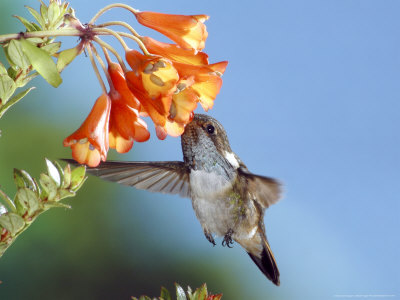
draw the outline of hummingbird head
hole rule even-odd
[[[228,168],[229,160],[226,159],[227,154],[231,155],[232,151],[225,131],[221,124],[215,119],[209,116],[201,114],[195,114],[192,122],[187,125],[183,134],[181,137],[182,150],[184,155],[184,160],[186,165],[193,169],[204,169],[208,171],[214,170],[216,166]]]

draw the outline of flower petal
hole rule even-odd
[[[205,25],[202,23],[210,17],[203,15],[194,15],[190,16],[184,15],[180,15],[166,14],[154,12],[137,12],[135,15],[139,23],[155,30],[165,35],[182,47],[186,49],[193,49],[200,52],[205,46],[205,42],[208,35]]]
[[[126,104],[135,109],[139,109],[140,107],[140,103],[135,97],[129,89],[126,82],[123,70],[119,64],[110,62],[108,66],[108,71],[110,75],[114,89],[116,89],[121,96],[121,98]]]
[[[93,147],[99,151],[101,159],[105,162],[109,146],[108,137],[108,130],[110,113],[111,105],[111,100],[107,94],[102,94],[96,101],[91,111],[88,116],[78,130],[77,130],[72,134],[64,140],[64,146],[71,146],[77,143],[85,144],[87,141]],[[82,147],[77,147],[82,150]]]
[[[191,49],[184,49],[174,44],[170,44],[161,42],[156,40],[149,37],[142,37],[141,39],[144,44],[149,52],[153,54],[160,55],[169,59],[175,61],[188,64],[199,65],[208,65],[208,55],[203,52],[197,52]]]

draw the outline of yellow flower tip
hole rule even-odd
[[[79,143],[76,143],[71,145],[73,159],[77,161],[78,163],[87,165],[90,167],[94,167],[98,166],[101,160],[105,161],[106,159],[107,158],[102,158],[100,152],[96,149],[89,142],[83,143],[77,142]]]
[[[133,141],[132,139],[126,139],[117,133],[111,132],[109,134],[109,138],[110,148],[114,149],[119,153],[125,153],[129,151],[132,147],[134,142]]]
[[[185,127],[185,124],[180,123],[173,121],[167,120],[165,127],[165,132],[166,130],[167,134],[173,137],[178,137],[182,135],[184,131]]]

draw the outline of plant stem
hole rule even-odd
[[[110,29],[106,28],[96,28],[98,29],[93,29],[93,32],[97,34],[98,33],[104,32],[109,35],[113,35],[121,44],[126,52],[129,48],[125,42],[119,34],[118,34],[114,31]]]
[[[98,53],[97,50],[93,44],[90,45],[97,60],[101,66],[105,75],[110,86],[112,85],[112,81],[107,68],[104,63],[104,62]]]
[[[117,26],[122,26],[129,30],[133,35],[139,38],[141,37],[132,26],[131,27],[128,23],[120,21],[109,21],[111,22],[107,22],[97,25],[97,27],[102,28],[100,27]]]
[[[0,43],[4,43],[14,39],[26,38],[24,39],[31,38],[51,37],[58,36],[78,36],[82,35],[82,31],[75,29],[67,28],[69,29],[62,29],[46,31],[39,31],[29,32],[10,34],[0,35]]]
[[[107,94],[107,90],[105,85],[102,79],[99,71],[93,56],[92,49],[93,46],[92,45],[88,45],[88,47],[86,47],[88,51],[89,57],[93,68],[97,78],[102,88],[104,94]]]
[[[114,54],[124,71],[127,70],[126,66],[122,58],[118,53],[112,46],[107,43],[103,41],[99,38],[94,36],[93,41],[97,42],[100,46],[105,48],[107,49]]]
[[[92,18],[88,24],[92,24],[103,14],[109,10],[113,8],[118,7],[123,8],[135,14],[139,11],[135,9],[128,5],[120,3],[115,3],[107,6],[102,9]]]

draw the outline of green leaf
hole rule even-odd
[[[68,64],[69,64],[79,55],[81,51],[78,50],[77,47],[75,47],[73,48],[61,51],[59,54],[57,62],[57,68],[60,73]]]
[[[78,187],[80,187],[85,178],[86,167],[85,166],[81,166],[72,170],[71,177],[71,187],[69,187],[73,190],[77,190]]]
[[[40,74],[36,73],[38,72],[34,72],[33,74],[27,76],[27,74],[30,72],[24,71],[21,76],[19,76],[15,82],[17,87],[23,87],[33,79]]]
[[[61,166],[57,161],[51,161],[53,165],[57,168],[57,171],[60,176],[60,185],[58,186],[62,187],[64,182],[64,170]]]
[[[140,296],[139,300],[151,300],[151,298],[147,296]]]
[[[37,191],[37,188],[35,183],[31,176],[25,171],[23,170],[19,170],[14,168],[14,181],[18,189],[19,188],[27,188],[34,191]]]
[[[58,169],[51,161],[46,158],[45,159],[47,167],[48,174],[52,180],[56,183],[57,187],[61,186],[61,177]]]
[[[24,97],[27,93],[33,89],[35,88],[33,87],[30,88],[18,94],[12,98],[3,106],[1,111],[0,114],[0,119],[4,114],[11,106],[15,104]]]
[[[69,205],[59,202],[48,202],[44,203],[44,209],[46,210],[52,208],[64,208],[69,209],[73,208]]]
[[[206,284],[203,284],[200,288],[196,289],[195,293],[193,295],[193,300],[201,300],[206,299],[208,293],[207,290]]]
[[[8,75],[7,69],[6,69],[2,63],[0,61],[0,75]]]
[[[48,21],[48,7],[43,3],[45,2],[40,1],[41,3],[40,7],[40,11],[42,18],[46,24]]]
[[[6,74],[2,74],[4,75],[0,75],[0,105],[4,105],[9,99],[12,96],[16,89],[15,81]]]
[[[31,24],[35,27],[36,31],[42,31],[42,29],[38,24],[34,23]]]
[[[45,43],[43,42],[45,41],[41,38],[36,37],[32,38],[27,38],[26,40],[30,42],[36,46],[39,44]]]
[[[57,194],[57,186],[56,182],[47,175],[45,174],[41,174],[40,177],[39,181],[44,191],[47,195],[48,201],[53,201],[55,197]]]
[[[17,214],[9,212],[0,216],[0,226],[6,229],[13,236],[23,229],[25,223],[22,217]]]
[[[17,192],[14,202],[15,202],[17,208],[17,212],[21,215],[24,215],[26,211],[27,213],[28,211],[28,216],[33,216],[40,208],[39,198],[37,196],[35,192],[27,188],[20,188]]]
[[[71,168],[69,164],[67,164],[64,169],[64,178],[62,187],[65,188],[69,188],[71,184]]]
[[[36,20],[40,25],[43,30],[46,28],[46,23],[40,14],[34,9],[28,6],[25,6]]]
[[[60,16],[60,9],[59,5],[57,1],[52,1],[49,6],[48,9],[48,14],[49,28],[53,28]]]
[[[57,87],[61,84],[62,80],[58,72],[55,64],[51,57],[46,51],[39,48],[34,45],[27,40],[21,39],[20,43],[21,43],[24,52],[28,58],[32,65],[35,70],[50,84],[55,87]]]
[[[73,191],[68,190],[64,189],[63,189],[59,190],[59,192],[60,200],[66,198],[75,196],[77,194]]]
[[[171,296],[169,292],[165,287],[161,287],[161,292],[160,297],[164,300],[172,300]]]
[[[61,42],[53,42],[55,43],[51,43],[40,48],[42,49],[49,53],[49,55],[52,55],[59,51],[59,50],[61,46]]]
[[[175,283],[176,289],[177,300],[187,300],[185,292],[181,286],[179,284]]]
[[[7,48],[7,53],[9,58],[14,65],[16,65],[22,69],[25,70],[30,67],[31,64],[28,58],[25,54],[22,48],[21,42],[16,40],[11,40]]]
[[[16,18],[21,21],[21,22],[26,28],[28,32],[36,31],[36,29],[31,22],[24,18],[20,16],[13,16]]]

